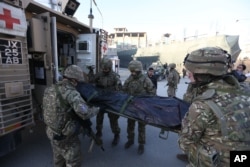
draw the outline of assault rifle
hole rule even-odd
[[[71,112],[74,119],[77,120],[77,121],[83,129],[85,134],[89,137],[92,138],[91,144],[89,148],[89,152],[91,152],[94,144],[95,144],[101,147],[101,148],[104,152],[103,144],[101,139],[97,138],[91,127],[92,125],[92,123],[90,119],[88,119],[84,120],[79,117],[76,113],[72,111],[73,112]]]
[[[78,120],[80,124],[84,129],[84,131],[88,137],[92,138],[91,144],[89,148],[88,152],[91,152],[94,144],[97,144],[104,152],[103,144],[101,139],[97,138],[91,127],[92,125],[92,123],[90,119],[83,120],[81,119],[79,120]]]

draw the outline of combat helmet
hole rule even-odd
[[[143,69],[142,63],[141,62],[136,60],[133,60],[129,62],[128,69],[131,71],[142,71]]]
[[[169,68],[172,69],[176,68],[176,64],[175,63],[171,63],[170,65],[169,63]]]
[[[101,60],[100,67],[101,65],[101,69],[107,69],[111,70],[113,65],[112,60],[108,58],[104,58]]]
[[[187,54],[184,60],[184,65],[186,69],[195,74],[210,74],[216,76],[220,76],[226,74],[227,74],[229,67],[231,64],[231,55],[227,53],[227,51],[217,47],[205,47],[193,51],[189,54]]]
[[[78,66],[76,65],[71,65],[69,66],[65,69],[65,70],[63,75],[68,78],[70,79],[74,79],[78,81],[84,81],[84,77],[82,69]]]

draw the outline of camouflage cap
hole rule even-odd
[[[184,61],[184,65],[186,69],[195,74],[210,74],[216,76],[218,76],[226,74],[231,63],[231,55],[227,53],[227,51],[217,47],[205,47],[194,51],[187,55]]]
[[[128,66],[128,69],[131,71],[142,71],[143,70],[142,63],[141,62],[136,60],[132,60],[132,62],[131,60]]]
[[[84,77],[82,69],[78,66],[76,65],[71,65],[67,67],[64,72],[64,76],[68,78],[75,79],[78,81],[84,81]]]

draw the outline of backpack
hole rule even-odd
[[[213,112],[217,119],[220,128],[221,136],[213,137],[210,142],[205,141],[204,139],[199,147],[191,149],[197,150],[197,154],[194,150],[194,154],[190,154],[190,159],[193,163],[197,163],[193,166],[220,166],[221,161],[223,157],[223,163],[227,161],[228,155],[229,153],[227,149],[240,151],[245,150],[249,150],[250,132],[249,134],[250,128],[250,98],[248,93],[242,91],[242,89],[233,89],[229,90],[217,89],[208,89],[201,95],[196,97],[195,100],[199,100],[203,102],[209,106]],[[210,123],[213,124],[215,119],[211,117]],[[205,146],[201,144],[203,143],[210,143]],[[215,128],[215,133],[217,130]]]
[[[223,93],[220,95],[215,95],[215,98],[206,101],[205,103],[209,105],[218,119],[221,125],[221,131],[223,136],[227,138],[231,141],[236,144],[234,148],[238,148],[237,146],[238,142],[249,142],[250,140],[250,108],[250,104],[249,99],[250,101],[249,93],[245,92],[242,92],[242,90],[234,90],[228,93]],[[234,145],[231,146],[234,147]]]
[[[51,86],[46,88],[44,93],[43,100],[43,115],[44,123],[53,130],[56,134],[61,135],[63,129],[68,121],[68,116],[69,118],[68,112],[65,112],[65,108],[68,108],[68,110],[71,110],[71,108],[62,98],[58,89],[58,85],[53,85]]]

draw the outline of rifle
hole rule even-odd
[[[101,147],[101,148],[104,152],[103,144],[101,139],[97,138],[91,127],[92,125],[92,123],[90,119],[88,119],[84,120],[79,117],[74,111],[71,111],[72,116],[76,121],[77,119],[77,121],[84,130],[85,134],[89,137],[92,138],[91,144],[89,148],[89,151],[87,152],[91,152],[94,144],[96,144]]]
[[[79,120],[78,120],[80,124],[84,129],[87,136],[91,138],[92,138],[91,144],[89,148],[88,152],[91,152],[94,144],[96,144],[101,147],[102,150],[105,151],[103,147],[103,145],[102,140],[101,140],[98,138],[96,136],[91,127],[92,125],[92,123],[90,119],[83,120],[81,119]]]

